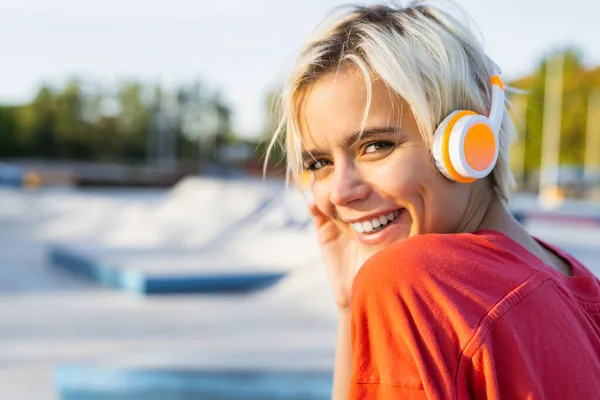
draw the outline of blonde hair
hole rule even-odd
[[[302,137],[299,127],[299,105],[303,91],[325,74],[338,71],[344,67],[352,65],[365,79],[367,94],[367,106],[363,120],[364,125],[371,99],[371,75],[381,79],[391,90],[405,100],[415,118],[424,139],[431,148],[436,127],[447,115],[456,110],[470,110],[486,115],[491,105],[490,77],[496,72],[497,66],[486,55],[470,26],[470,21],[461,9],[451,3],[456,12],[442,7],[440,2],[414,1],[404,6],[392,5],[352,6],[343,8],[341,16],[332,15],[333,24],[324,22],[325,29],[317,30],[302,50],[281,95],[280,102],[281,120],[268,148],[267,159],[274,145],[284,136],[282,146],[286,152],[288,178],[298,178],[302,170]],[[500,151],[497,163],[491,175],[493,188],[500,199],[507,200],[514,185],[514,180],[509,163],[509,148],[515,135],[515,129],[509,114],[505,112],[499,134]],[[505,85],[507,93],[512,89]]]

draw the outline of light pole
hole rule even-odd
[[[547,60],[543,118],[542,143],[542,148],[540,172],[540,181],[538,197],[540,205],[547,208],[554,208],[561,204],[563,199],[559,188],[560,152],[560,142],[562,118],[562,98],[564,67],[564,53],[559,53]]]

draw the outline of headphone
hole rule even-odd
[[[441,173],[451,180],[463,183],[469,183],[487,176],[492,171],[496,164],[499,152],[499,134],[504,112],[504,85],[499,75],[491,76],[492,98],[489,117],[466,110],[454,111],[443,120],[434,133],[433,156],[437,167]]]

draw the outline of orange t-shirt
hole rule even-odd
[[[353,286],[351,338],[353,357],[350,399],[577,399],[600,399],[600,284],[597,278],[579,262],[565,252],[539,241],[571,264],[572,276],[565,276],[550,267],[507,236],[491,229],[469,234],[423,235],[395,244],[371,257],[358,272]]]

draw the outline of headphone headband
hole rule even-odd
[[[502,80],[498,75],[495,75],[490,78],[490,80],[492,87],[492,100],[490,109],[489,120],[490,120],[492,129],[495,135],[498,136],[502,121],[504,112],[505,104],[505,91],[504,84]]]

